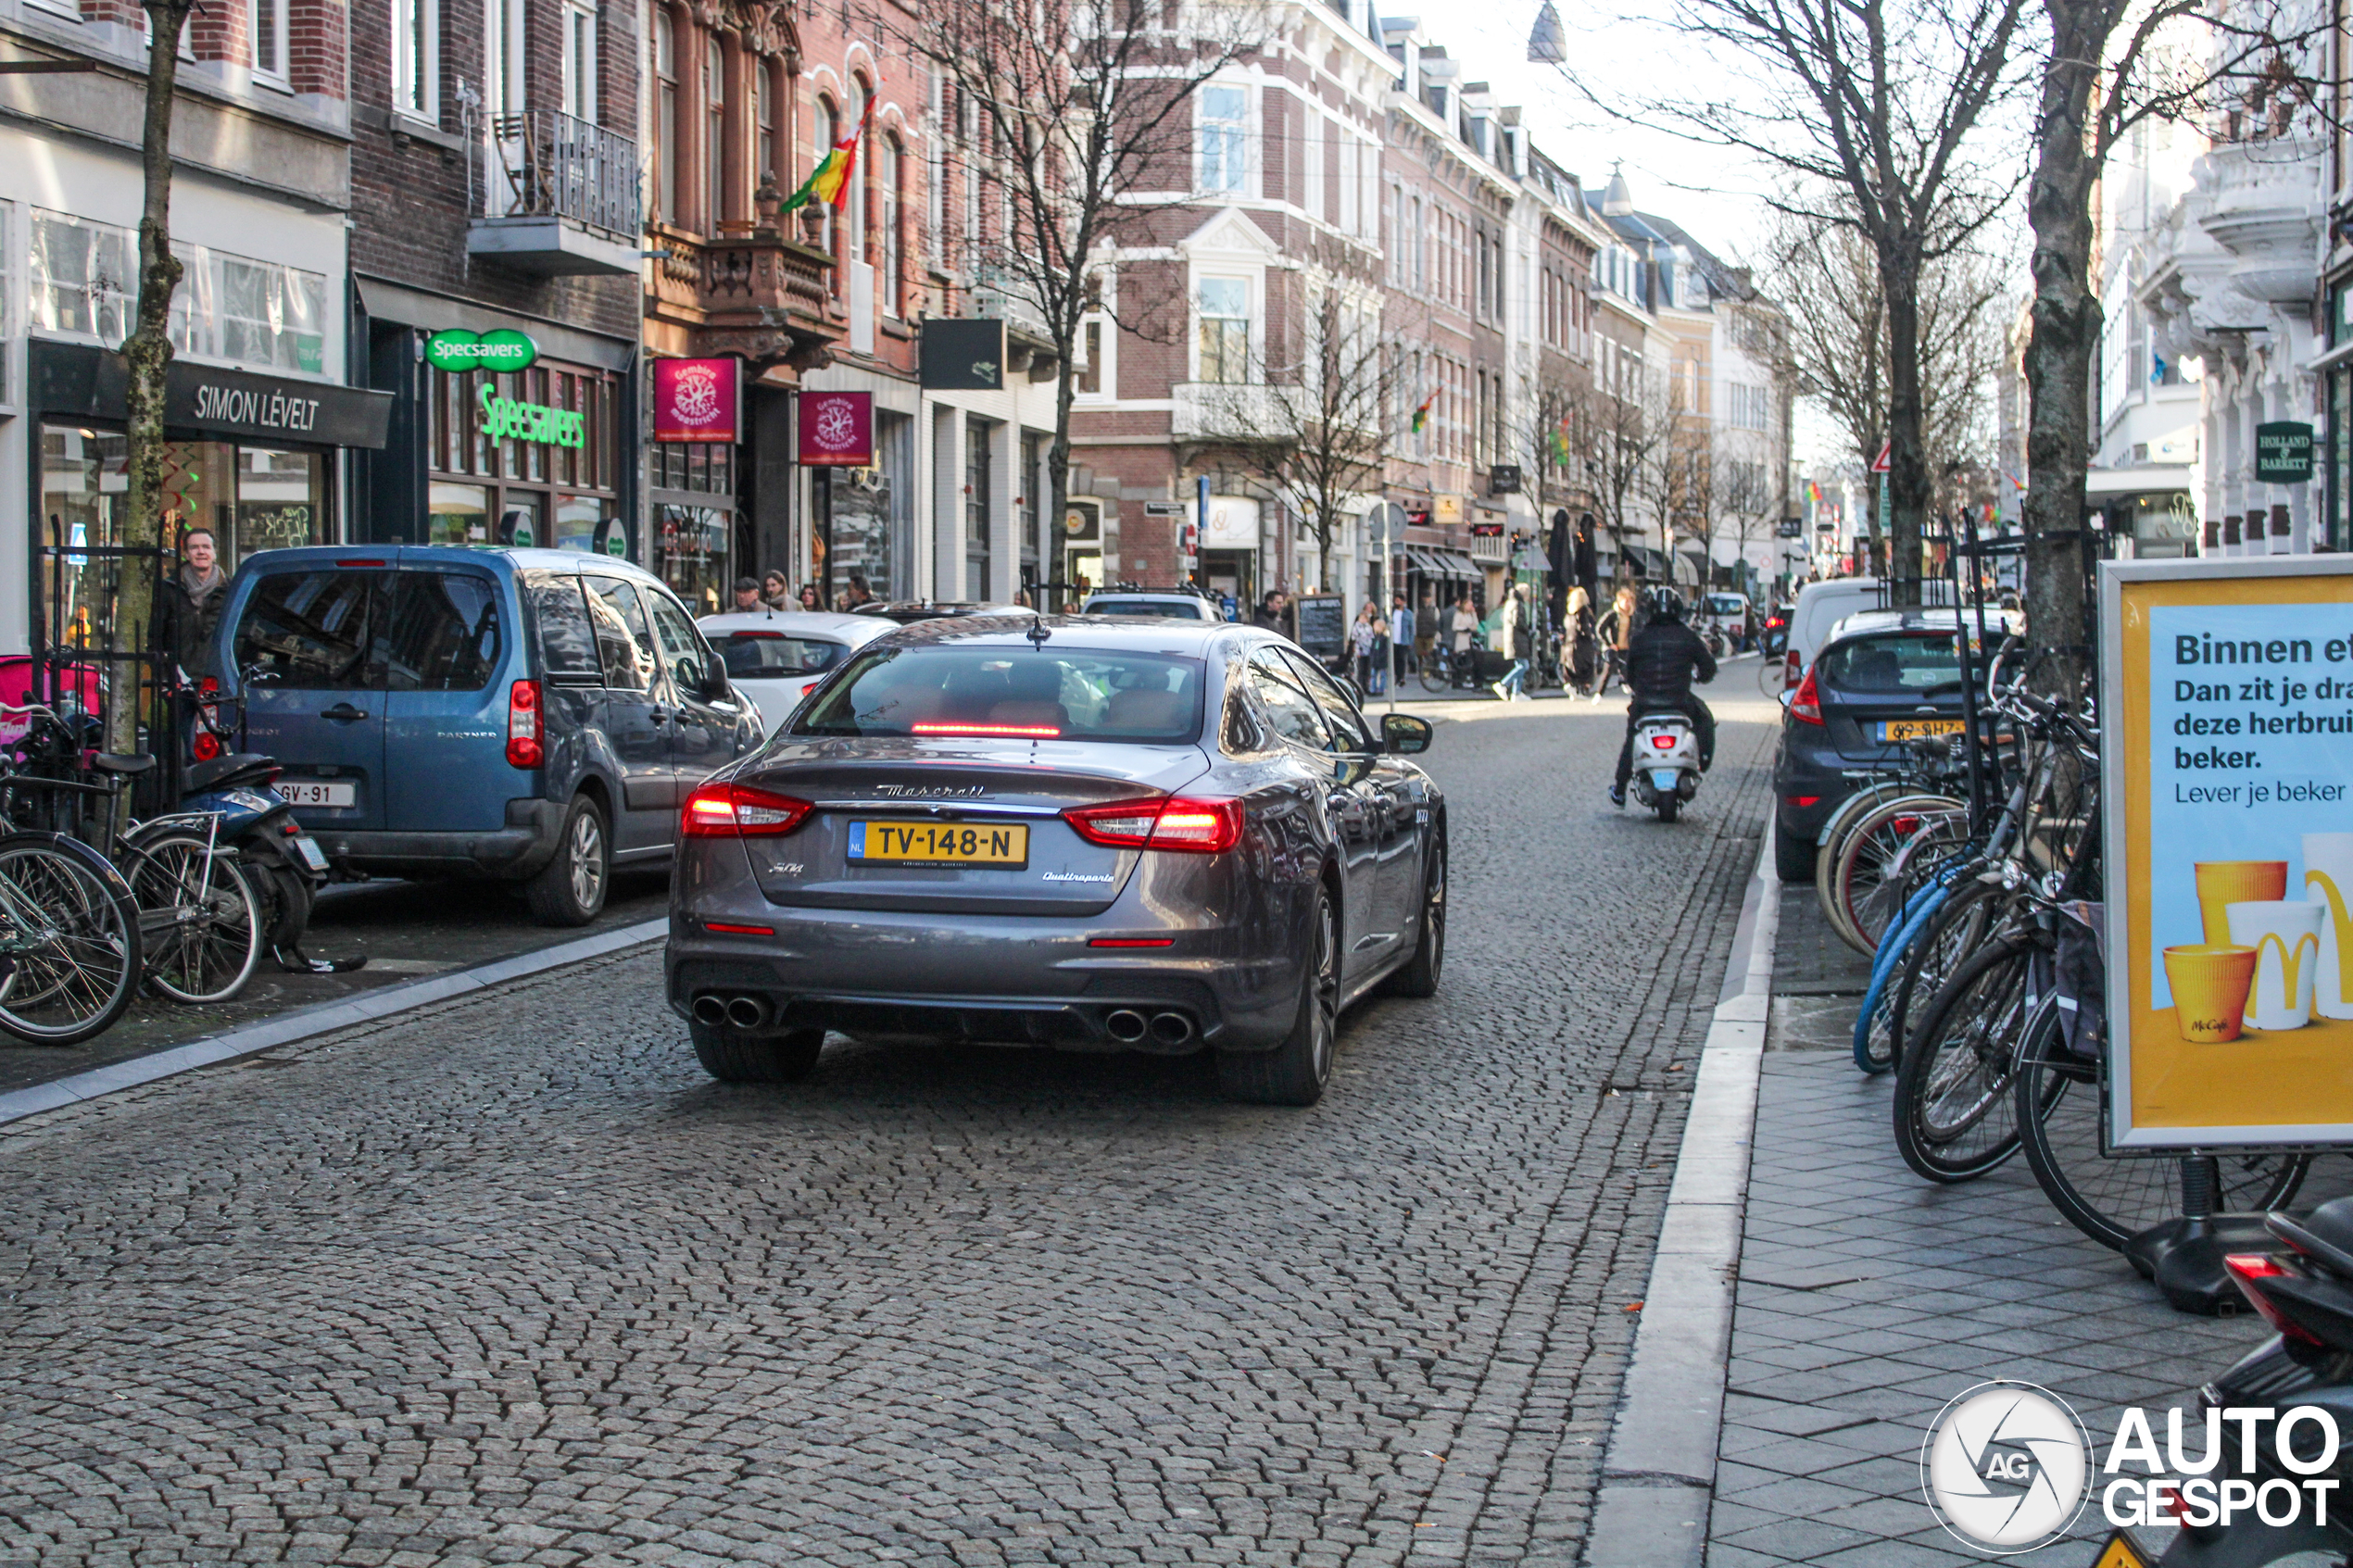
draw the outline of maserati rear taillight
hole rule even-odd
[[[780,836],[797,830],[813,810],[812,803],[791,797],[735,783],[714,782],[698,786],[689,797],[683,810],[681,830],[684,836]]]
[[[1231,798],[1170,797],[1131,800],[1064,810],[1063,817],[1084,840],[1106,847],[1145,848],[1198,853],[1214,853],[1232,848],[1239,841],[1243,814],[1241,801]]]

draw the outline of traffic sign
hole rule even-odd
[[[1870,466],[1870,471],[1874,473],[1889,473],[1891,469],[1892,439],[1884,441],[1877,456]]]

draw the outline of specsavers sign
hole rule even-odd
[[[2103,788],[2112,1044],[2108,1139],[2113,1148],[2145,1149],[2353,1141],[2353,566],[2341,557],[2111,563],[2103,568]]]

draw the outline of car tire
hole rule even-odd
[[[1811,884],[1815,882],[1817,847],[1812,840],[1798,837],[1780,829],[1777,823],[1775,830],[1775,865],[1778,879],[1785,884]]]
[[[1219,1052],[1216,1060],[1221,1089],[1227,1098],[1245,1103],[1305,1107],[1316,1103],[1329,1080],[1336,1050],[1340,958],[1337,911],[1329,889],[1319,885],[1310,923],[1311,958],[1302,980],[1300,1001],[1291,1030],[1275,1049],[1260,1052]]]
[[[590,923],[604,909],[611,873],[611,844],[603,811],[592,798],[585,795],[574,797],[565,815],[556,854],[549,863],[522,883],[525,898],[535,922],[549,927],[575,927]]]
[[[798,1030],[780,1035],[753,1035],[690,1021],[688,1029],[698,1060],[712,1079],[726,1084],[784,1084],[804,1081],[814,1069],[824,1046],[824,1031],[815,1028]]]
[[[1411,998],[1434,997],[1440,987],[1444,956],[1447,850],[1442,839],[1436,841],[1425,871],[1423,901],[1419,917],[1416,945],[1413,958],[1395,975],[1390,987],[1396,996]]]

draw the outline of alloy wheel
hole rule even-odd
[[[577,814],[570,838],[571,861],[570,879],[572,891],[579,908],[585,910],[595,909],[604,880],[601,830],[594,811],[583,810]]]

